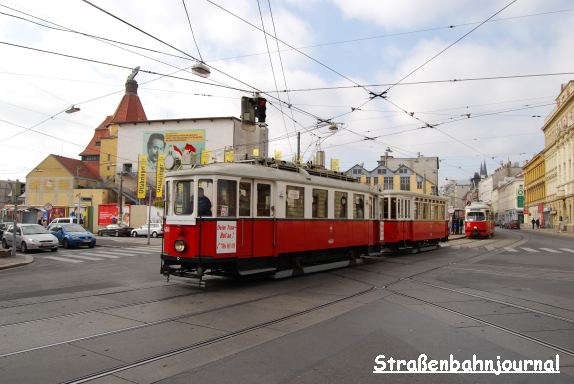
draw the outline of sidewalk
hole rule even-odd
[[[25,255],[18,253],[14,256],[4,256],[0,252],[0,270],[5,269],[26,265],[34,262],[33,256],[29,255]]]
[[[537,233],[547,235],[552,235],[566,237],[574,238],[574,230],[573,232],[569,232],[563,231],[564,232],[559,232],[557,228],[546,228],[532,229],[531,226],[526,227],[525,223],[522,227],[521,225],[520,231],[522,231],[532,233]]]

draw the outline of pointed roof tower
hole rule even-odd
[[[486,163],[484,160],[482,164],[481,162],[480,175],[480,177],[483,179],[487,177],[488,176],[487,174]]]
[[[95,130],[94,135],[84,150],[79,155],[86,166],[90,169],[92,173],[99,176],[100,146],[101,140],[111,137],[108,126],[113,123],[137,121],[146,121],[147,118],[137,92],[138,85],[134,78],[140,67],[136,67],[128,77],[125,84],[125,93],[118,106],[114,114],[105,118],[102,122]]]
[[[138,83],[134,79],[139,70],[139,66],[137,66],[128,77],[125,84],[126,91],[115,112],[112,116],[111,123],[138,121],[146,121],[147,119],[146,115],[138,95],[137,94]]]

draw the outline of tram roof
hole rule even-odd
[[[356,182],[331,178],[327,176],[318,176],[311,174],[305,168],[297,168],[292,170],[280,169],[272,165],[268,166],[250,163],[213,163],[189,169],[186,169],[168,172],[167,177],[172,177],[179,178],[187,176],[198,176],[205,175],[252,178],[254,179],[278,181],[290,182],[302,184],[308,184],[333,188],[350,189],[367,193],[373,192],[368,185],[362,184]]]

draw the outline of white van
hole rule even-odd
[[[70,223],[78,223],[78,218],[68,217],[66,218],[57,218],[51,221],[49,225],[55,224]],[[80,224],[83,224],[83,219],[80,219]]]

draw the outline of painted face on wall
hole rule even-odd
[[[159,138],[153,138],[150,142],[148,146],[148,161],[155,163],[157,162],[158,158],[158,154],[163,152],[165,145],[164,141]]]

